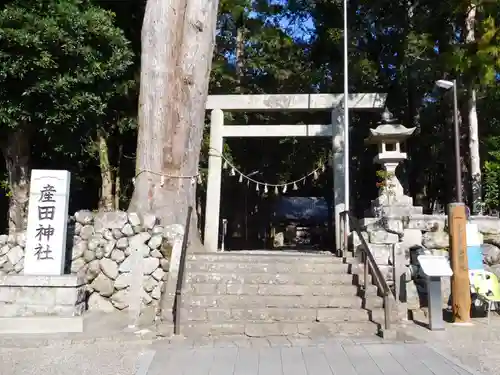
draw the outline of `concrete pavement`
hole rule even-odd
[[[138,331],[129,329],[124,316],[112,314],[104,316],[99,315],[88,321],[85,332],[80,334],[37,335],[0,335],[0,375],[53,375],[160,375],[171,373],[191,375],[234,375],[264,375],[268,374],[295,375],[327,375],[332,374],[365,375],[395,374],[400,375],[445,375],[498,374],[500,369],[500,357],[498,349],[500,342],[500,318],[494,315],[489,326],[483,319],[474,319],[474,327],[458,327],[448,324],[445,331],[433,332],[411,323],[401,327],[396,341],[383,340],[375,336],[330,335],[318,332],[316,336],[286,336],[252,337],[241,336],[199,337],[186,339],[157,337],[153,327],[149,330]],[[478,371],[465,368],[462,363]]]
[[[437,352],[424,343],[407,343],[401,342],[385,343],[374,340],[360,341],[327,339],[322,341],[313,341],[296,345],[292,342],[284,342],[274,345],[262,345],[263,340],[248,340],[245,345],[216,343],[203,347],[157,346],[154,356],[150,355],[144,362],[143,369],[135,375],[158,375],[167,374],[190,375],[473,375],[478,373],[464,367],[452,358]],[[149,365],[145,361],[152,361]]]
[[[273,337],[265,338],[226,337],[218,339],[202,338],[197,340],[167,339],[154,341],[142,340],[124,342],[102,341],[79,343],[50,344],[39,347],[0,347],[0,375],[161,375],[165,374],[188,375],[364,375],[460,375],[493,374],[468,369],[447,355],[435,350],[423,342],[388,342],[375,338],[337,339],[333,338],[313,339],[294,337]]]

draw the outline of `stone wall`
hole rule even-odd
[[[426,303],[425,290],[425,281],[420,272],[417,260],[418,255],[423,254],[448,256],[449,238],[447,224],[447,217],[443,215],[413,215],[409,218],[393,217],[364,219],[361,224],[363,236],[368,243],[376,261],[389,283],[395,285],[397,294],[400,300],[408,303],[409,308],[416,308]],[[470,221],[478,225],[478,229],[482,233],[484,241],[482,248],[485,268],[500,277],[500,219],[495,217],[471,216]],[[450,293],[450,284],[449,279],[443,279],[443,304],[447,306]],[[356,234],[352,234],[352,245],[356,255],[360,254],[360,241]]]
[[[88,309],[93,310],[110,311],[127,309],[136,300],[141,300],[141,309],[148,306],[157,308],[163,284],[166,281],[172,247],[163,239],[175,237],[182,238],[183,228],[164,228],[158,224],[156,217],[150,215],[140,216],[136,214],[118,211],[114,212],[95,213],[88,211],[79,211],[71,218],[68,227],[68,251],[66,257],[68,272],[84,277],[88,299]],[[0,235],[0,275],[22,274],[26,239],[24,232],[14,236]]]
[[[24,250],[26,242],[26,238],[25,233],[20,233],[17,235],[0,235],[0,275],[10,274],[9,275],[22,273],[24,262]]]

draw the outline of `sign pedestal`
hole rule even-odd
[[[453,275],[453,272],[449,264],[448,260],[445,256],[421,255],[417,257],[423,272],[427,277],[426,283],[428,295],[429,328],[431,330],[444,330],[444,326],[442,306],[443,304],[441,285],[441,277],[449,277]]]
[[[0,276],[0,295],[6,296],[0,303],[0,334],[26,333],[27,334],[42,333],[83,332],[83,319],[81,315],[85,308],[85,280],[83,276],[73,275],[64,275],[70,179],[70,172],[62,170],[33,170],[31,176],[27,237],[24,258],[24,275]]]
[[[444,330],[444,323],[442,315],[442,302],[441,281],[441,277],[429,277],[427,281],[428,302],[429,324],[429,330]]]

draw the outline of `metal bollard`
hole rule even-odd
[[[227,234],[227,223],[228,223],[227,219],[223,219],[222,222],[223,225],[222,230],[221,250],[223,252],[225,249],[225,238]]]

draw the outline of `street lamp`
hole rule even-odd
[[[344,233],[343,234],[343,240],[345,244],[349,231],[349,221],[348,216],[350,208],[350,175],[349,166],[350,162],[349,141],[349,102],[348,95],[349,97],[348,74],[349,74],[348,63],[349,58],[348,53],[348,0],[343,0],[343,27],[344,31],[343,50],[343,65],[344,75],[343,79],[344,93],[343,107],[344,113],[344,145],[343,150],[344,154],[344,158],[343,162],[344,166],[344,210],[345,214],[343,226]],[[338,255],[341,256],[340,248]],[[337,233],[342,233],[341,231],[337,231]]]
[[[447,80],[439,80],[436,82],[436,86],[443,89],[448,90],[453,89],[453,104],[454,134],[455,162],[455,166],[457,197],[457,202],[462,204],[463,200],[462,191],[461,167],[460,142],[460,134],[458,120],[459,113],[458,111],[457,88],[456,80],[451,81]]]
[[[446,90],[453,89],[454,131],[455,161],[456,177],[457,202],[449,204],[448,211],[448,222],[450,242],[450,261],[453,274],[451,281],[451,291],[454,322],[461,324],[469,324],[470,320],[470,314],[471,302],[466,241],[466,222],[467,222],[465,205],[463,204],[461,174],[460,149],[460,135],[458,122],[457,85],[456,80],[451,81],[445,80],[438,80],[435,85]]]

